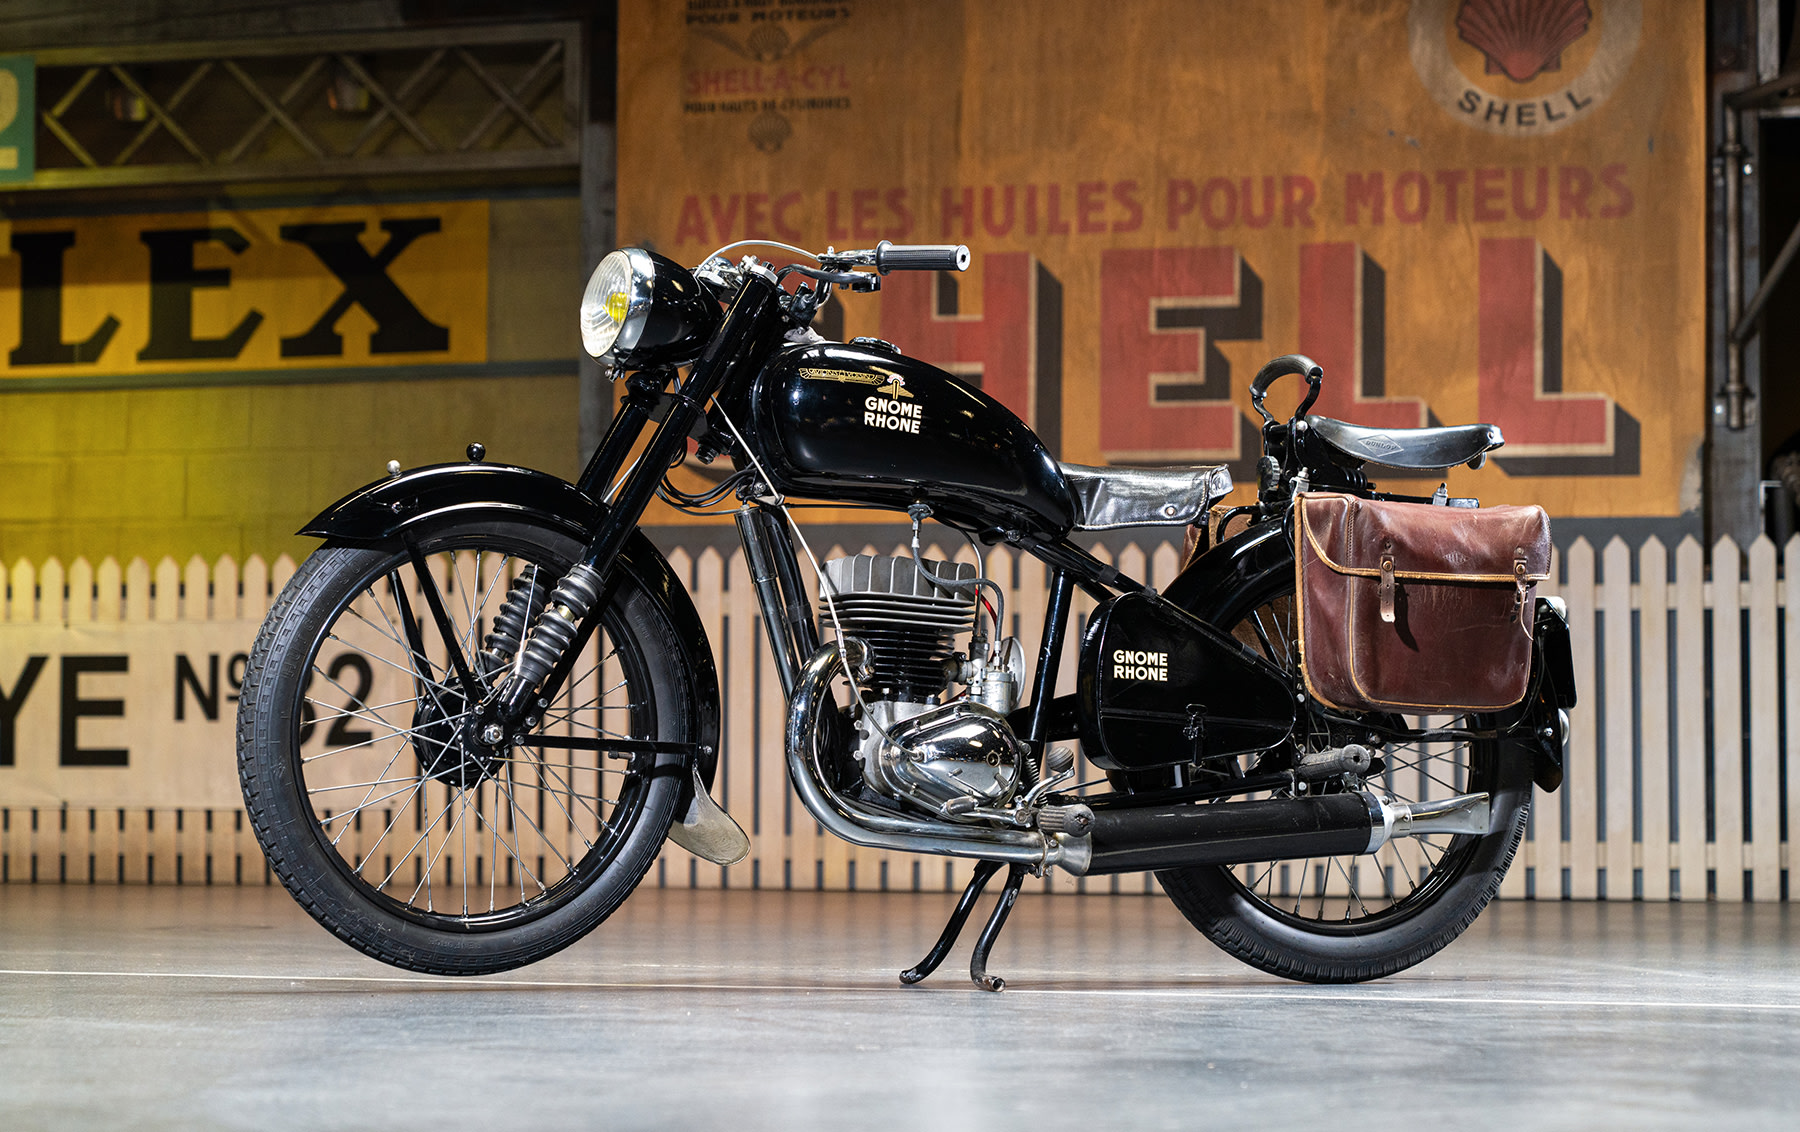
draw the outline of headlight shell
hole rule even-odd
[[[686,268],[658,254],[639,248],[624,248],[608,254],[592,273],[581,303],[580,324],[584,348],[594,357],[625,368],[683,364],[696,358],[723,320],[718,303]]]
[[[648,253],[640,249],[628,248],[614,251],[603,258],[590,277],[580,306],[580,326],[584,348],[595,358],[608,358],[617,350],[629,351],[639,339],[650,309],[655,266]]]

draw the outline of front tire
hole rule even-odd
[[[649,869],[674,816],[688,770],[682,755],[636,756],[557,745],[557,739],[629,738],[696,744],[696,680],[661,605],[623,568],[596,630],[558,697],[516,745],[485,748],[462,725],[470,710],[445,642],[447,634],[486,688],[505,674],[504,647],[492,649],[509,593],[530,617],[580,552],[579,543],[523,522],[449,524],[419,538],[422,574],[404,548],[327,547],[310,556],[286,586],[257,637],[242,686],[238,720],[239,772],[250,820],[277,878],[315,919],[349,945],[396,967],[447,975],[485,974],[532,963],[580,939],[619,906]],[[431,587],[450,627],[448,635],[432,611]]]
[[[1532,780],[1529,756],[1504,740],[1389,746],[1381,752],[1387,769],[1367,783],[1370,789],[1405,802],[1483,790],[1491,794],[1492,820],[1486,835],[1435,835],[1392,840],[1376,854],[1228,867],[1199,867],[1161,871],[1156,876],[1174,904],[1209,940],[1247,964],[1282,977],[1316,983],[1350,983],[1387,976],[1423,961],[1460,935],[1494,896],[1521,840],[1529,812]],[[1298,672],[1292,564],[1255,579],[1230,601],[1216,621],[1249,647],[1291,671]],[[1295,743],[1322,747],[1324,730],[1304,713]],[[1494,728],[1494,716],[1463,716],[1466,727]]]

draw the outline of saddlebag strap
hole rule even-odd
[[[1301,494],[1295,504],[1296,586],[1303,674],[1312,697],[1342,710],[1436,712],[1494,711],[1519,702],[1528,688],[1532,652],[1532,619],[1535,585],[1548,577],[1550,546],[1548,518],[1539,507],[1456,508],[1368,500],[1342,493]]]
[[[1380,572],[1380,583],[1378,589],[1381,621],[1388,624],[1394,623],[1396,616],[1396,589],[1394,559],[1391,553],[1385,553],[1381,559]]]

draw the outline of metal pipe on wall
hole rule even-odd
[[[1742,279],[1741,182],[1742,174],[1741,113],[1733,98],[1724,99],[1723,139],[1720,150],[1723,163],[1725,224],[1725,323],[1728,328],[1736,326],[1740,317],[1742,302]],[[1726,343],[1726,371],[1723,389],[1726,428],[1740,432],[1745,426],[1748,388],[1744,380],[1742,341],[1730,334]]]

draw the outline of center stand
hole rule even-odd
[[[922,981],[938,968],[957,939],[982,891],[1001,866],[999,862],[982,860],[976,864],[974,874],[958,901],[941,935],[924,959],[899,975],[901,982],[910,986]],[[977,986],[987,991],[1001,991],[1005,985],[1004,978],[987,975],[987,962],[993,946],[1015,903],[1027,870],[1023,864],[1012,864],[998,900],[974,947],[970,964],[970,977]]]

